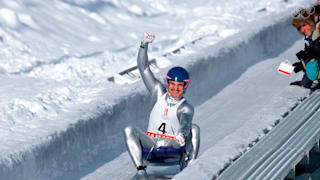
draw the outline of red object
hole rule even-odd
[[[161,138],[168,138],[174,140],[174,137],[173,136],[169,136],[164,134],[160,134],[147,131],[146,135],[149,136],[156,138],[157,136]]]
[[[165,116],[169,115],[168,114],[168,108],[165,108],[164,113]]]
[[[284,71],[280,69],[278,71],[285,74],[290,75],[291,75],[291,73]]]
[[[320,29],[320,23],[317,28],[319,31]]]

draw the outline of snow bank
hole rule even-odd
[[[59,131],[28,148],[17,153],[13,153],[0,159],[0,179],[59,179],[63,176],[64,179],[77,179],[90,172],[119,155],[126,150],[123,143],[121,130],[126,126],[131,124],[142,128],[146,127],[147,118],[150,110],[150,100],[146,91],[141,81],[126,88],[128,92],[118,99],[109,105],[101,104],[95,110],[89,109],[92,113],[81,118],[75,124],[71,124],[68,129]],[[249,67],[266,58],[275,56],[287,49],[290,45],[300,37],[298,33],[289,24],[289,15],[285,16],[281,14],[282,19],[271,18],[252,23],[251,27],[230,37],[215,45],[203,49],[201,46],[201,41],[210,41],[210,37],[204,38],[195,44],[191,44],[182,49],[180,54],[174,54],[168,57],[173,63],[185,66],[191,72],[191,85],[186,95],[192,104],[197,105],[202,103],[207,99],[215,95],[227,85],[234,81]],[[205,172],[206,168],[199,173],[195,173],[198,178],[212,176],[218,172]],[[177,179],[182,178],[194,171],[190,167],[177,176]],[[163,75],[167,69],[163,69],[156,75]],[[219,164],[216,169],[223,168],[224,164]],[[95,162],[96,164],[89,166],[90,162]]]

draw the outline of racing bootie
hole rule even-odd
[[[138,169],[138,170],[136,174],[134,179],[139,180],[148,180],[148,176],[145,169],[147,167],[143,166],[140,166],[136,168]]]

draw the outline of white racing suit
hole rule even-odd
[[[169,96],[166,89],[154,76],[149,67],[147,53],[148,43],[140,45],[137,62],[140,73],[144,82],[152,97],[153,104],[153,108],[150,115],[149,120],[148,128],[146,133],[135,127],[130,126],[125,128],[124,132],[125,142],[129,153],[135,166],[138,168],[146,166],[145,160],[161,163],[172,163],[172,161],[176,161],[179,154],[184,153],[186,154],[186,158],[189,162],[197,158],[200,142],[200,129],[197,125],[192,124],[192,120],[194,111],[193,107],[189,104],[186,101],[183,97],[179,99],[174,99]],[[185,146],[181,147],[175,140],[175,136],[179,133],[182,133],[185,138]],[[170,158],[165,158],[159,155],[162,150]]]

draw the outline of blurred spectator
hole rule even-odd
[[[311,88],[313,81],[318,79],[318,73],[316,78],[315,71],[319,72],[319,67],[316,71],[314,68],[318,65],[318,61],[320,54],[320,14],[320,6],[318,5],[309,10],[309,11],[305,9],[300,11],[292,20],[291,23],[305,38],[306,43],[305,44],[305,48],[296,54],[300,61],[293,64],[294,68],[294,72],[297,73],[303,70],[305,73],[301,81],[296,81],[289,84],[294,85],[302,86],[306,88]],[[308,70],[306,74],[306,66]],[[309,61],[311,63],[308,65]]]

